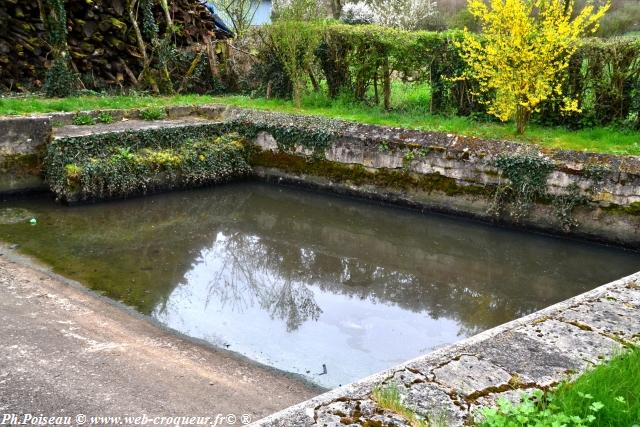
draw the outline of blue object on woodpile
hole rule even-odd
[[[221,31],[223,33],[228,37],[233,37],[233,31],[226,25],[222,19],[217,13],[214,5],[206,0],[201,0],[203,5],[208,9],[211,14],[215,26],[217,30]]]

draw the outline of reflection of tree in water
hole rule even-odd
[[[522,305],[522,301],[514,301],[505,295],[472,286],[464,286],[464,279],[453,274],[442,275],[435,272],[433,262],[424,266],[428,273],[418,270],[409,272],[394,265],[384,265],[381,259],[347,257],[322,244],[304,248],[299,247],[301,242],[263,229],[258,236],[228,226],[218,235],[210,256],[217,260],[214,275],[209,282],[209,293],[207,303],[213,298],[217,303],[241,311],[256,303],[273,317],[286,321],[288,331],[297,330],[305,321],[318,319],[323,310],[316,303],[311,286],[328,293],[339,294],[378,304],[394,305],[416,312],[423,312],[431,318],[448,318],[460,321],[460,335],[467,336],[527,313],[535,308],[535,303]],[[449,265],[442,265],[445,270],[449,271]]]
[[[460,335],[468,335],[486,329],[487,325],[496,323],[496,317],[512,316],[513,307],[505,307],[504,299],[497,300],[491,295],[481,295],[474,291],[451,284],[426,283],[414,274],[372,264],[360,259],[341,257],[334,253],[326,254],[322,248],[302,248],[288,241],[265,236],[259,237],[228,229],[218,235],[214,245],[203,258],[216,260],[214,274],[208,282],[208,294],[206,304],[214,300],[217,304],[241,311],[256,304],[275,318],[285,321],[289,332],[296,330],[306,321],[318,319],[322,311],[315,300],[311,285],[325,292],[345,295],[379,304],[395,305],[417,312],[426,311],[431,318],[451,317],[452,306],[461,311],[454,318],[463,319]]]
[[[220,305],[231,305],[234,309],[242,310],[256,303],[274,318],[285,320],[288,331],[296,330],[307,320],[317,320],[322,311],[315,301],[313,293],[304,281],[299,280],[292,270],[273,268],[279,265],[286,265],[287,260],[294,259],[293,254],[295,248],[289,248],[288,253],[282,253],[272,250],[260,238],[236,232],[228,234],[219,234],[213,248],[214,255],[222,267],[209,282],[209,293],[206,304],[214,297]],[[299,248],[299,260],[311,253]]]

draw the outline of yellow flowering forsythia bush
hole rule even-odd
[[[578,111],[578,102],[562,94],[562,85],[571,56],[576,51],[581,36],[588,31],[595,31],[599,20],[609,7],[610,3],[596,9],[593,5],[587,5],[572,19],[574,0],[490,0],[488,5],[482,0],[469,0],[468,9],[481,23],[483,33],[479,36],[465,30],[463,39],[458,46],[465,62],[469,65],[467,76],[479,82],[479,91],[487,95],[488,112],[503,121],[515,118],[518,133],[523,133],[531,113],[536,111],[541,102],[550,99],[562,99],[564,111]]]

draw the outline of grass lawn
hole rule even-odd
[[[578,417],[591,427],[627,427],[640,426],[640,348],[637,347],[617,357],[608,363],[599,366],[581,375],[575,382],[563,384],[543,398],[545,405],[533,404],[529,401],[518,406],[507,405],[508,409],[495,412],[479,425],[483,427],[539,425],[552,427],[554,420],[560,425],[582,425],[572,420],[571,417]],[[563,417],[570,417],[566,422]]]
[[[627,131],[614,128],[595,128],[574,131],[559,127],[553,128],[531,124],[523,136],[515,135],[515,126],[511,123],[504,124],[486,121],[478,121],[465,117],[432,115],[428,111],[429,88],[414,87],[410,90],[400,88],[394,91],[393,110],[388,112],[377,106],[370,106],[342,99],[330,100],[324,95],[310,94],[304,97],[301,109],[297,110],[289,100],[254,98],[243,96],[223,96],[179,95],[171,97],[133,96],[89,96],[60,99],[47,99],[39,97],[0,98],[0,115],[14,115],[62,111],[72,111],[113,108],[119,109],[177,105],[197,105],[215,103],[265,110],[322,116],[364,123],[457,134],[492,139],[503,139],[538,144],[545,147],[594,152],[634,155],[640,155],[640,132]]]

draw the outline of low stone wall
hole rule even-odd
[[[47,188],[42,179],[42,159],[46,145],[51,137],[51,124],[48,117],[17,117],[13,118],[0,118],[0,198],[11,194],[28,191],[44,190]]]
[[[410,425],[400,416],[379,407],[371,395],[376,388],[397,387],[403,402],[419,415],[429,419],[430,425],[463,426],[476,417],[479,406],[491,406],[501,397],[517,402],[522,394],[538,389],[546,389],[583,372],[590,367],[607,359],[625,346],[640,340],[640,272],[524,317],[351,384],[331,391],[258,421],[251,425],[259,427],[342,427],[393,425],[399,427]]]

